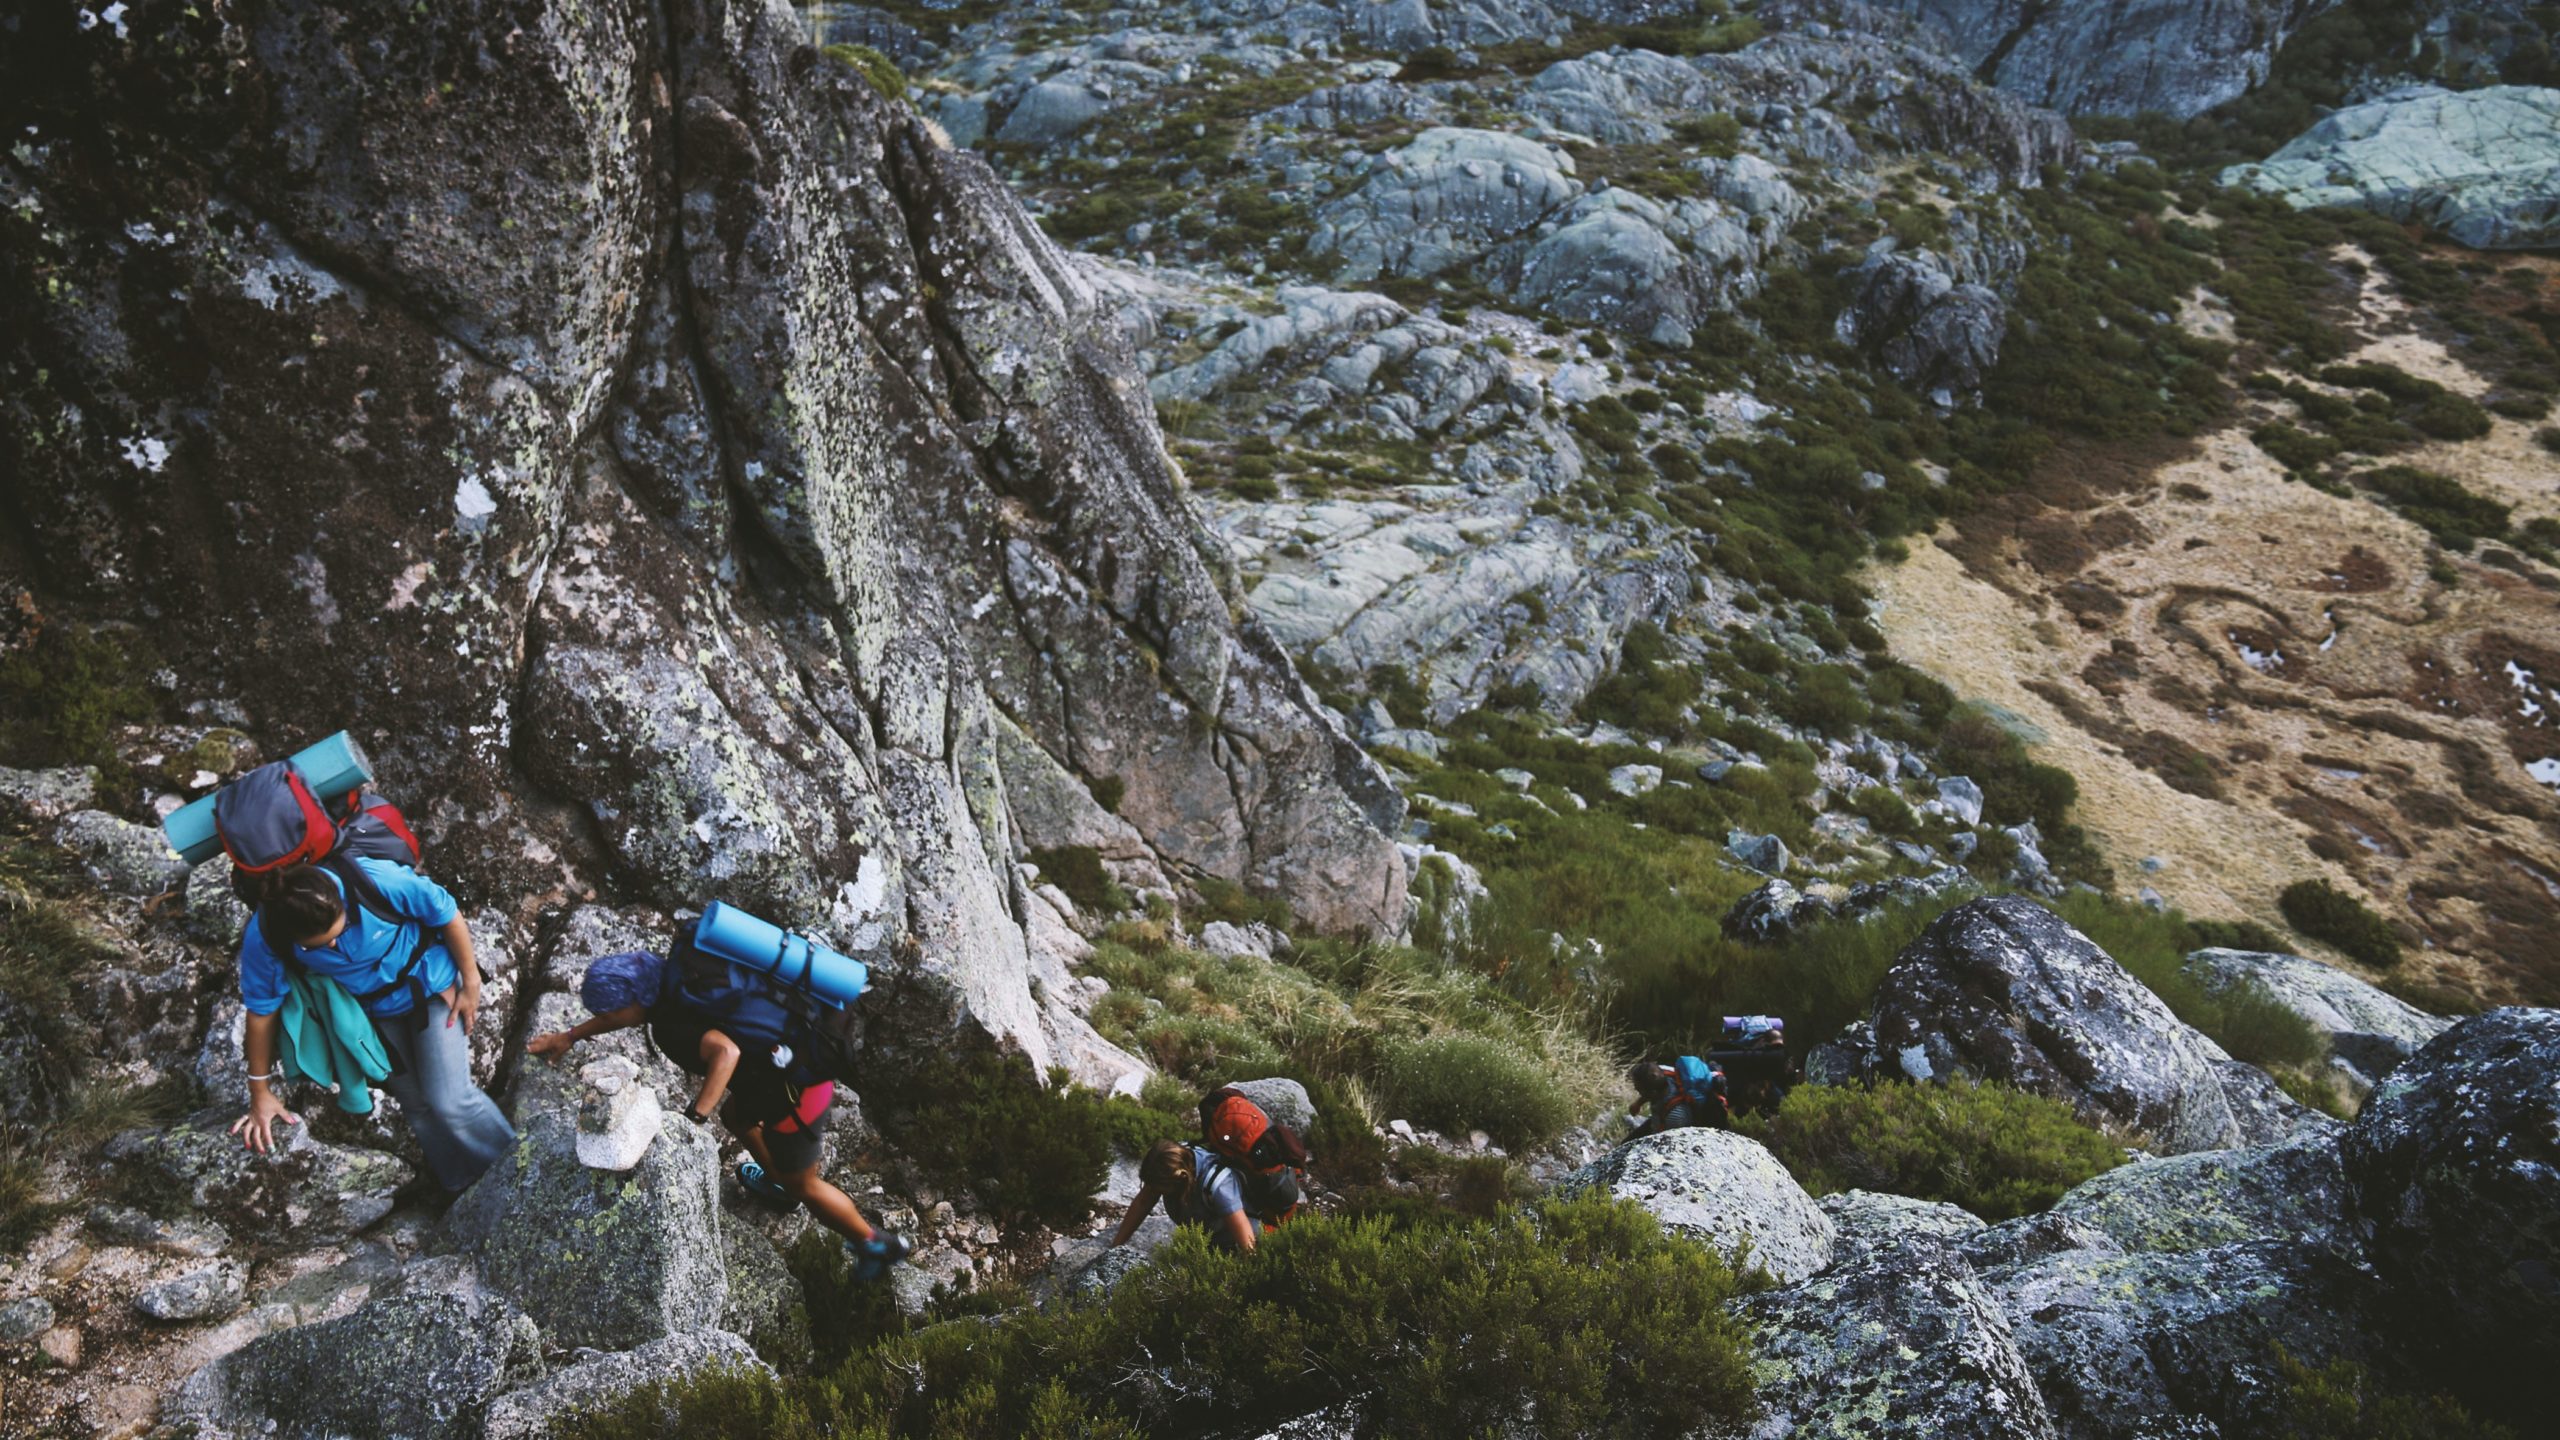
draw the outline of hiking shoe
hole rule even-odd
[[[864,1282],[874,1282],[884,1277],[893,1265],[911,1253],[913,1246],[905,1237],[889,1231],[875,1231],[871,1240],[863,1242],[847,1241],[845,1249],[854,1262],[854,1278]]]
[[[736,1177],[744,1190],[751,1196],[770,1205],[787,1208],[792,1202],[789,1192],[769,1175],[757,1161],[749,1160],[741,1163],[736,1170]]]

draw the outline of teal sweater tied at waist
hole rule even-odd
[[[362,1004],[339,982],[295,967],[279,1011],[279,1065],[289,1078],[303,1078],[331,1090],[341,1111],[362,1116],[375,1110],[372,1090],[391,1074],[390,1057]]]

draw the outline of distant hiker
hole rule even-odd
[[[1239,1089],[1223,1086],[1201,1100],[1202,1138],[1198,1143],[1165,1140],[1152,1146],[1140,1165],[1141,1187],[1110,1242],[1114,1248],[1127,1243],[1160,1200],[1175,1225],[1201,1225],[1221,1248],[1251,1251],[1259,1234],[1287,1222],[1302,1205],[1302,1172],[1309,1156],[1295,1130],[1276,1122]]]
[[[257,909],[243,933],[238,958],[250,1095],[248,1110],[231,1129],[262,1154],[278,1146],[277,1124],[300,1124],[275,1093],[282,1045],[294,1046],[296,1073],[327,1081],[340,1066],[316,1059],[300,1018],[309,1014],[325,1027],[336,1017],[336,1044],[352,1052],[377,1042],[389,1063],[379,1085],[396,1097],[438,1183],[451,1193],[467,1187],[512,1145],[515,1133],[501,1110],[471,1079],[468,1037],[481,1005],[482,985],[469,928],[448,891],[404,863],[339,852],[319,862],[281,866],[263,879]],[[288,1037],[283,1016],[293,998],[297,1033]],[[359,1013],[373,1033],[347,1033]],[[351,1084],[366,1072],[342,1071]]]
[[[877,1279],[913,1249],[904,1237],[871,1226],[847,1194],[823,1177],[823,1120],[832,1103],[841,1057],[804,1016],[795,1015],[769,976],[707,953],[694,942],[699,926],[715,923],[709,910],[701,923],[682,931],[670,956],[631,951],[591,962],[580,990],[592,1018],[568,1030],[535,1036],[527,1052],[558,1063],[579,1039],[644,1024],[655,1048],[690,1073],[703,1078],[686,1116],[699,1126],[716,1117],[750,1154],[734,1172],[745,1191],[770,1205],[804,1205],[819,1222],[845,1237],[860,1278]]]
[[[1774,1110],[1782,1103],[1793,1077],[1793,1063],[1786,1048],[1784,1018],[1766,1015],[1723,1016],[1718,1040],[1708,1057],[1728,1078],[1727,1098],[1731,1113],[1744,1114]]]
[[[1686,1127],[1730,1128],[1725,1074],[1720,1067],[1698,1057],[1683,1055],[1666,1065],[1642,1060],[1631,1067],[1627,1077],[1637,1096],[1627,1109],[1631,1119],[1649,1110],[1649,1116],[1637,1125],[1636,1135],[1646,1136]]]

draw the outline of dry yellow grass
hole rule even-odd
[[[2429,577],[2438,554],[2420,529],[2376,504],[2294,483],[2237,428],[2207,437],[2194,454],[2158,468],[2148,483],[2072,516],[2097,552],[2085,564],[2037,570],[2010,539],[1979,575],[1932,542],[1875,577],[1892,651],[1970,697],[2002,705],[2042,732],[2032,748],[2081,780],[2080,816],[2127,888],[2147,883],[2190,914],[2282,924],[2275,898],[2288,882],[2317,875],[2360,893],[2429,946],[2411,963],[2495,996],[2549,995],[2559,981],[2560,803],[2524,770],[2514,715],[2501,710],[2499,660],[2560,636],[2560,599],[2514,574],[2456,558],[2451,588]],[[2218,797],[2189,793],[2168,782],[2161,735],[2193,749],[2217,779]],[[2497,468],[2495,438],[2452,450],[2476,469]],[[2383,353],[2410,370],[2423,353],[2401,346]]]

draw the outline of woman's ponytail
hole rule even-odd
[[[1196,1161],[1191,1146],[1176,1140],[1162,1140],[1152,1145],[1142,1160],[1139,1172],[1142,1184],[1166,1197],[1179,1197],[1176,1204],[1187,1207],[1198,1178]]]

